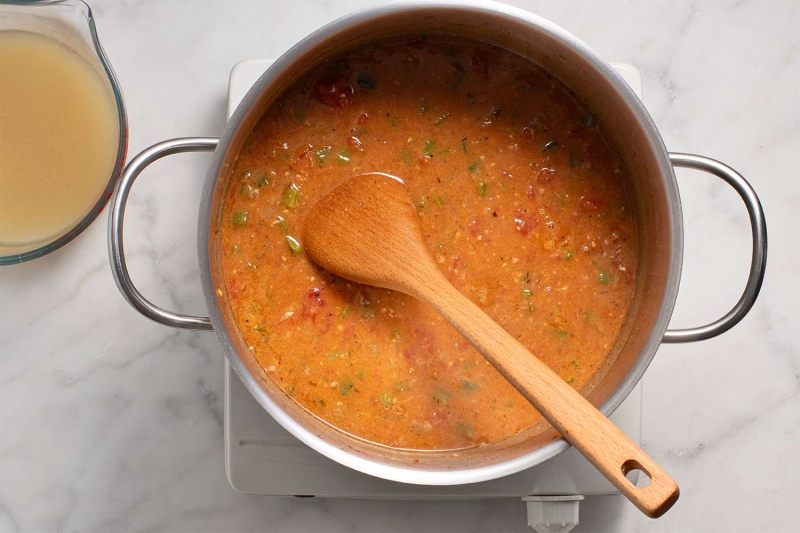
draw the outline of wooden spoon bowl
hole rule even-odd
[[[679,498],[679,488],[667,473],[590,403],[472,302],[452,286],[438,268],[428,250],[417,212],[401,180],[387,174],[370,173],[356,176],[333,189],[310,209],[304,225],[303,243],[308,256],[321,267],[336,275],[361,283],[400,291],[422,300],[434,308],[466,339],[574,446],[623,494],[648,516],[655,518],[666,512]],[[636,487],[625,477],[628,472],[639,469],[651,479],[646,487]]]

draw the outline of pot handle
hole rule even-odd
[[[679,153],[670,153],[669,157],[673,166],[705,171],[721,178],[736,190],[746,206],[750,220],[753,244],[750,271],[745,288],[739,300],[729,312],[717,321],[698,328],[667,330],[663,338],[664,343],[683,343],[709,339],[727,331],[745,317],[755,303],[764,279],[767,255],[767,235],[766,222],[760,201],[756,193],[744,177],[730,167],[716,160],[698,155]]]
[[[113,274],[118,288],[129,304],[145,316],[161,324],[178,328],[194,330],[212,330],[210,318],[177,314],[163,309],[153,304],[144,297],[133,284],[127,268],[123,244],[123,223],[128,196],[134,182],[141,172],[152,163],[168,155],[186,152],[213,151],[218,144],[219,138],[194,137],[173,139],[156,144],[144,150],[129,162],[124,170],[112,201],[108,228],[109,256]]]

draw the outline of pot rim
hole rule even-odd
[[[202,286],[211,321],[231,366],[256,401],[284,428],[301,441],[323,455],[355,470],[392,481],[425,485],[454,485],[491,480],[518,472],[538,464],[569,448],[570,444],[561,437],[534,451],[506,461],[464,470],[431,470],[392,465],[362,457],[332,444],[298,423],[276,403],[258,383],[235,348],[218,306],[211,275],[211,214],[216,182],[223,169],[226,153],[250,109],[283,69],[315,47],[318,42],[375,18],[423,8],[449,9],[499,17],[529,26],[558,40],[570,47],[602,74],[628,107],[631,114],[643,131],[656,159],[667,197],[669,225],[671,231],[669,269],[662,302],[651,333],[634,365],[615,391],[599,409],[606,417],[613,413],[640,380],[655,355],[670,320],[677,296],[682,265],[683,235],[680,198],[669,155],[654,123],[642,102],[609,63],[576,37],[553,23],[522,9],[487,0],[398,0],[362,9],[344,16],[311,33],[287,51],[268,68],[245,96],[228,122],[209,165],[201,199],[198,233],[198,251]]]

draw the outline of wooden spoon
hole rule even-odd
[[[418,215],[401,180],[385,174],[370,173],[356,176],[338,186],[311,207],[304,222],[303,244],[309,257],[320,266],[334,274],[357,282],[400,291],[420,299],[434,308],[466,339],[577,449],[621,492],[645,514],[655,519],[666,512],[679,498],[679,488],[666,472],[589,402],[466,297],[453,287],[440,271],[429,253]],[[644,488],[635,487],[624,475],[635,469],[643,471],[652,481]]]

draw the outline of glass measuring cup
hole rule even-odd
[[[80,0],[64,0],[24,1],[0,0],[0,32],[26,32],[48,37],[77,55],[96,76],[115,109],[117,127],[112,140],[116,151],[115,162],[109,172],[105,186],[97,198],[92,197],[93,203],[86,201],[80,203],[86,207],[65,226],[55,227],[51,233],[28,239],[0,239],[0,266],[25,262],[48,254],[62,247],[83,232],[99,214],[112,194],[123,167],[126,153],[128,133],[127,118],[121,92],[115,75],[99,41],[90,6]],[[7,132],[5,142],[13,142],[13,132]],[[3,176],[2,180],[23,179],[19,177]],[[67,188],[71,183],[63,183]],[[99,178],[97,184],[102,184]]]

